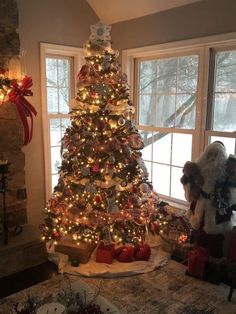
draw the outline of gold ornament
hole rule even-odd
[[[118,125],[120,126],[124,126],[126,122],[126,120],[122,117],[121,116],[118,120]]]

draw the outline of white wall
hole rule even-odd
[[[204,0],[192,4],[176,8],[139,18],[124,22],[117,23],[112,25],[112,38],[115,48],[120,50],[124,49],[147,46],[152,45],[188,39],[213,35],[234,32],[236,31],[236,20],[235,16],[236,8],[236,0]]]
[[[22,50],[26,50],[26,66],[27,74],[33,77],[33,86],[32,90],[34,94],[29,100],[35,107],[38,113],[37,117],[35,118],[34,131],[32,142],[24,148],[26,159],[26,182],[28,197],[28,219],[31,224],[38,225],[42,219],[46,200],[45,199],[44,157],[43,146],[42,119],[42,112],[40,94],[40,50],[39,43],[42,42],[72,46],[78,47],[82,47],[83,43],[87,40],[90,33],[90,25],[96,23],[98,19],[85,0],[17,0],[19,15],[19,32]]]

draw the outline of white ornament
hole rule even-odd
[[[150,189],[147,183],[144,183],[140,184],[140,191],[143,193],[147,193],[151,190]]]
[[[37,311],[36,314],[61,314],[65,313],[65,306],[60,303],[59,303],[53,302],[55,303],[50,303],[42,305]]]
[[[122,186],[121,183],[121,181],[122,183],[121,178],[119,184],[117,184],[115,188],[117,192],[118,191],[121,191],[130,190],[131,186],[132,186],[131,183],[129,183],[125,186]]]
[[[130,113],[133,114],[135,113],[135,107],[134,106],[130,106],[129,109]]]
[[[120,105],[115,106],[113,105],[107,104],[105,109],[111,111],[110,115],[122,115],[123,113],[124,117],[128,112],[129,114],[129,106],[126,104],[122,104],[120,107]]]
[[[101,109],[100,108],[100,107],[96,105],[92,105],[85,103],[82,102],[77,100],[78,99],[72,99],[70,103],[70,106],[72,110],[89,110],[91,113],[96,112]]]
[[[89,38],[92,41],[102,40],[103,41],[110,41],[111,39],[110,33],[111,27],[112,26],[105,25],[100,22],[98,23],[90,26],[91,32],[91,34]]]

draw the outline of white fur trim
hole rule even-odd
[[[192,228],[196,230],[199,229],[202,224],[204,218],[204,223],[203,230],[208,234],[223,234],[228,232],[231,231],[234,225],[236,226],[236,213],[233,213],[233,214],[230,221],[221,223],[220,224],[216,224],[216,208],[212,206],[212,200],[210,199],[206,199],[202,197],[201,196],[196,205],[195,212],[194,214],[190,215],[190,216],[189,220],[192,227]]]
[[[236,204],[236,187],[230,187],[229,190],[229,196],[228,194],[229,200],[229,206],[233,206],[231,205]]]
[[[207,147],[198,160],[197,163],[200,169],[202,175],[204,179],[204,183],[202,187],[203,191],[207,193],[213,193],[215,188],[215,185],[217,181],[223,182],[226,178],[226,166],[227,156],[226,151],[223,145],[219,143],[215,142],[207,146]]]

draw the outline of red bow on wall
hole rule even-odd
[[[31,90],[30,89],[32,86],[32,78],[27,76],[25,76],[20,83],[14,80],[11,81],[11,90],[8,95],[10,101],[14,103],[16,106],[18,112],[22,121],[24,129],[24,145],[25,145],[29,144],[32,138],[33,130],[33,115],[35,116],[37,115],[37,111],[35,109],[28,101],[24,96],[31,96],[33,95]]]

